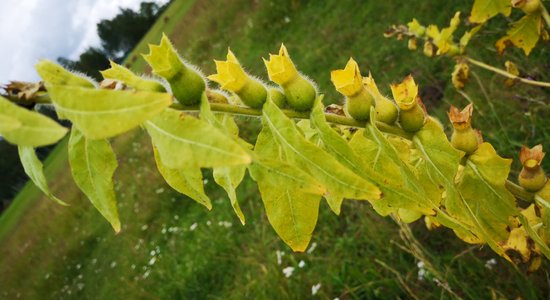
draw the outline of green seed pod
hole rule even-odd
[[[181,59],[166,35],[163,35],[160,45],[150,45],[150,53],[143,56],[151,67],[153,72],[167,80],[172,90],[172,93],[179,102],[184,105],[191,105],[199,103],[203,92],[205,91],[206,85],[205,80],[196,68],[188,64]]]
[[[220,84],[221,88],[237,95],[244,104],[253,108],[261,108],[267,99],[267,91],[265,86],[259,80],[248,75],[240,64],[237,58],[232,51],[228,48],[227,60],[223,61],[219,60],[215,60],[217,73],[209,76],[207,78]]]
[[[243,88],[236,93],[245,105],[249,106],[249,107],[258,109],[262,107],[265,102],[267,98],[267,91],[264,85],[258,81],[252,79],[247,81]]]
[[[540,144],[530,149],[525,146],[522,147],[520,153],[520,160],[523,166],[518,178],[519,183],[522,187],[528,191],[532,192],[536,192],[543,188],[547,182],[547,178],[544,171],[540,165],[545,153],[541,151],[544,150]]]
[[[317,96],[317,92],[313,83],[298,72],[294,64],[291,59],[285,46],[282,44],[278,55],[270,54],[270,60],[264,60],[270,80],[282,87],[288,103],[291,108],[297,111],[307,111],[311,109]]]
[[[368,91],[374,96],[375,104],[376,120],[388,124],[394,124],[397,119],[398,115],[398,110],[396,104],[392,101],[384,96],[380,93],[372,75],[369,72],[369,76],[363,79],[363,84]]]
[[[366,89],[362,89],[361,92],[353,96],[346,97],[346,100],[344,110],[354,119],[360,121],[367,121],[370,116],[370,112],[371,108],[374,104],[374,98]]]
[[[395,84],[391,84],[391,88],[393,96],[400,110],[399,115],[399,121],[401,128],[408,132],[415,132],[419,130],[423,127],[426,118],[422,103],[418,94],[418,86],[411,75],[408,75],[401,83]]]
[[[453,147],[459,150],[466,152],[467,154],[471,154],[476,151],[480,142],[480,137],[478,133],[471,127],[471,119],[473,112],[473,108],[472,104],[468,104],[462,111],[452,105],[448,114],[449,118],[453,125],[454,130],[451,137],[451,143]]]
[[[451,139],[451,143],[453,147],[457,149],[465,152],[468,154],[472,154],[478,147],[479,142],[477,133],[471,128],[461,131],[456,129],[452,134]]]
[[[313,106],[317,93],[315,88],[313,84],[308,80],[301,76],[299,76],[282,86],[283,90],[289,106],[297,111],[309,111]]]
[[[399,113],[399,123],[402,129],[408,132],[416,132],[420,130],[423,126],[425,122],[425,113],[422,107],[417,103],[411,109],[405,110],[401,109]]]
[[[271,87],[269,88],[268,89],[268,95],[269,99],[279,107],[282,108],[286,105],[286,98],[284,94],[280,89],[272,87]]]

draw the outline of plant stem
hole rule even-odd
[[[509,180],[508,179],[505,183],[505,187],[517,198],[527,202],[533,202],[534,197],[533,193],[527,191],[523,188],[517,184]]]
[[[259,117],[263,114],[261,110],[242,106],[220,103],[210,103],[211,109],[214,112],[253,117]],[[364,128],[367,123],[343,116],[325,113],[326,120],[331,123],[341,125],[359,128]],[[505,184],[506,188],[517,198],[528,202],[533,202],[534,195],[511,181],[507,180]],[[376,122],[376,126],[380,131],[402,137],[411,140],[415,134],[407,132],[400,128],[394,125],[390,125],[380,122]],[[43,95],[30,99],[24,100],[8,95],[1,95],[4,97],[16,103],[39,103],[43,104],[52,103],[47,95]],[[290,118],[297,119],[310,119],[309,113],[283,109],[283,113]],[[173,103],[170,108],[182,111],[189,112],[199,112],[201,108],[197,105],[185,106],[179,103]]]
[[[506,77],[509,78],[514,79],[526,84],[537,86],[550,88],[550,82],[545,82],[532,80],[520,77],[512,74],[506,71],[492,66],[484,63],[482,62],[469,57],[464,57],[467,61],[477,66],[493,72]]]
[[[221,103],[212,103],[210,104],[212,112],[221,112],[235,115],[250,116],[257,117],[262,115],[262,111],[259,109],[255,109],[247,107]],[[347,117],[334,114],[324,114],[327,122],[335,124],[353,127],[362,128],[366,127],[366,122],[358,121],[354,119]],[[389,125],[382,122],[376,122],[378,129],[384,132],[402,137],[407,139],[411,139],[413,135],[394,125]],[[295,119],[309,119],[310,117],[309,112],[299,112],[287,109],[282,109],[283,112],[287,117]],[[178,103],[173,103],[171,108],[183,111],[199,111],[199,105],[188,106],[184,106]]]

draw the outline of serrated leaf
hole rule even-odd
[[[112,137],[134,128],[161,112],[173,102],[170,94],[144,91],[114,90],[103,90],[69,86],[47,85],[48,91],[57,111],[61,112],[88,139],[102,139]]]
[[[73,128],[69,140],[69,161],[72,175],[77,185],[106,220],[110,223],[117,234],[121,228],[118,211],[116,203],[117,202],[113,183],[113,176],[118,164],[116,157],[109,143],[106,139],[100,140],[94,140],[88,139],[79,131]]]
[[[177,191],[185,195],[199,203],[205,206],[209,210],[213,209],[210,199],[204,192],[202,172],[199,167],[194,167],[182,169],[176,169],[170,168],[163,164],[159,157],[158,150],[153,146],[155,160],[156,162],[157,168],[163,177],[170,186]]]
[[[284,151],[287,159],[301,169],[307,170],[310,174],[327,188],[329,193],[336,196],[352,199],[362,199],[375,200],[380,198],[381,191],[374,185],[348,169],[332,156],[323,150],[309,142],[300,134],[293,121],[288,118],[273,102],[269,101],[263,107],[263,123],[270,128],[274,138]]]
[[[68,130],[49,118],[36,112],[25,109],[16,105],[5,98],[0,96],[0,134],[9,142],[17,145],[29,147],[38,147],[53,144],[59,141],[66,134]]]
[[[68,204],[59,199],[52,194],[49,189],[46,178],[43,172],[43,166],[41,162],[36,155],[35,151],[33,147],[23,146],[18,147],[19,156],[25,172],[36,186],[50,199],[56,202],[61,205],[68,206]]]
[[[458,189],[464,200],[473,212],[479,223],[483,225],[484,230],[496,241],[502,241],[506,239],[508,235],[507,229],[511,225],[509,221],[509,217],[519,214],[516,208],[515,198],[505,187],[506,180],[510,171],[511,160],[500,157],[489,143],[482,143],[478,148],[469,158],[459,182]]]
[[[533,48],[535,47],[540,37],[542,29],[542,17],[540,12],[539,12],[526,15],[519,20],[511,24],[505,36],[498,40],[495,45],[499,54],[503,54],[506,47],[510,43],[519,48],[523,49],[524,53],[528,56]]]
[[[510,259],[498,243],[500,238],[493,235],[486,227],[482,220],[480,220],[473,208],[465,201],[455,185],[454,180],[459,168],[460,162],[464,153],[452,147],[445,134],[441,125],[430,117],[423,128],[414,136],[413,141],[416,147],[419,151],[423,160],[422,165],[426,173],[426,179],[431,181],[434,185],[440,185],[445,189],[444,204],[449,214],[460,222],[459,226],[449,226],[456,232],[458,236],[466,241],[475,240],[479,238],[488,243],[491,248],[500,255],[509,260]]]
[[[145,122],[145,127],[152,139],[154,146],[158,148],[160,158],[163,163],[170,168],[179,169],[189,167],[211,168],[233,166],[247,164],[251,163],[251,157],[239,144],[207,122],[198,119],[192,116],[173,109],[168,108],[160,114],[155,116],[150,120]]]
[[[277,233],[285,243],[291,247],[293,251],[302,252],[306,250],[317,222],[319,206],[321,197],[325,192],[324,186],[317,183],[315,179],[295,166],[279,161],[260,161],[249,166],[250,173],[253,179],[257,182],[261,196],[269,222]]]
[[[475,0],[475,1],[472,7],[471,14],[469,20],[472,23],[484,23],[489,19],[500,13],[505,16],[509,16],[511,12],[511,5],[509,0]]]
[[[166,90],[162,84],[154,80],[148,79],[143,78],[135,74],[130,70],[112,61],[110,61],[111,68],[100,72],[105,79],[110,79],[122,81],[127,86],[133,88],[137,90],[145,91],[162,92],[166,92]]]

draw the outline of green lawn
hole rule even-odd
[[[540,299],[550,294],[548,261],[534,275],[516,269],[485,247],[466,245],[447,230],[426,231],[422,222],[401,228],[390,219],[377,216],[366,202],[345,202],[340,218],[331,213],[325,202],[321,205],[319,221],[309,252],[296,254],[281,242],[268,224],[255,184],[248,177],[237,190],[248,224],[242,227],[232,211],[228,198],[205,171],[205,186],[215,208],[210,212],[191,200],[171,190],[156,171],[149,140],[143,131],[137,129],[113,140],[120,166],[115,175],[123,231],[117,235],[77,189],[70,178],[64,144],[60,144],[46,164],[52,191],[72,206],[61,207],[39,195],[34,187],[27,185],[0,220],[0,298],[13,299],[71,298],[78,299],[227,299],[310,298],[312,286],[321,285],[316,297],[324,299],[405,298],[431,299],[464,298],[507,298]],[[146,43],[157,43],[163,30],[167,33],[184,57],[208,74],[214,71],[213,59],[223,59],[229,46],[251,73],[265,79],[266,73],[261,58],[275,52],[283,41],[301,71],[315,80],[332,103],[340,99],[329,82],[329,70],[343,67],[351,55],[357,60],[365,74],[370,69],[384,93],[389,93],[388,85],[412,72],[420,85],[429,110],[444,120],[449,104],[462,105],[467,101],[449,84],[453,60],[446,58],[431,59],[408,51],[404,42],[384,39],[382,33],[391,23],[406,23],[415,16],[422,22],[445,24],[457,9],[467,13],[471,1],[458,4],[447,1],[325,1],[175,0],[131,55],[128,62],[135,71],[146,72],[145,64],[137,54],[147,52]],[[474,68],[480,83],[474,79],[465,91],[476,105],[476,125],[484,130],[484,135],[505,157],[516,157],[519,144],[544,142],[550,140],[548,91],[520,86],[517,90],[503,88],[502,78]],[[502,20],[491,23],[483,40],[473,41],[472,56],[497,65],[507,59],[515,60],[526,73],[548,82],[548,46],[537,47],[527,62],[518,51],[509,51],[505,59],[497,58],[491,45],[501,31]],[[252,139],[259,126],[257,119],[239,118],[243,134]],[[288,278],[282,270],[288,267],[295,269]],[[428,272],[419,278],[420,270]]]

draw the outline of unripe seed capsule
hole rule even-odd
[[[520,160],[523,166],[518,178],[518,181],[521,186],[528,191],[532,192],[536,192],[543,188],[548,180],[540,164],[545,154],[542,150],[542,146],[540,144],[530,149],[525,146],[522,147],[520,153]]]
[[[278,84],[283,90],[287,101],[290,107],[298,111],[307,111],[311,109],[317,96],[317,92],[313,83],[298,72],[294,64],[290,58],[287,50],[285,46],[282,44],[278,55],[270,54],[270,58],[269,61],[264,59],[270,80]]]
[[[453,147],[459,150],[466,152],[467,154],[471,154],[477,150],[479,143],[479,138],[478,134],[471,126],[471,119],[473,112],[473,108],[472,104],[468,104],[462,111],[452,105],[448,114],[449,118],[453,125],[454,130],[451,137],[451,143]]]

